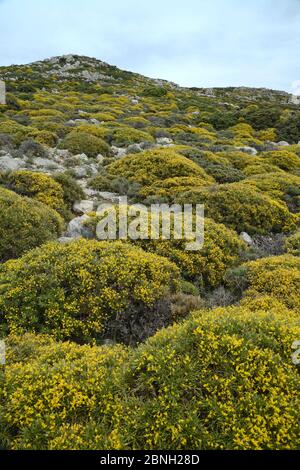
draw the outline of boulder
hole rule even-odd
[[[86,222],[92,218],[90,217],[85,214],[83,215],[75,218],[70,221],[68,225],[66,233],[64,238],[69,238],[73,239],[80,238],[86,238],[90,239],[94,237],[93,236],[92,230],[85,226]]]
[[[127,154],[134,153],[138,153],[143,151],[143,147],[142,149],[141,144],[136,143],[129,145],[127,148],[126,152]]]
[[[73,205],[73,211],[77,214],[78,214],[82,215],[93,211],[94,207],[94,202],[91,200],[82,200],[80,201],[76,201]]]
[[[99,199],[102,199],[107,202],[118,203],[120,199],[120,195],[119,194],[105,191],[99,191],[98,193]]]
[[[54,169],[52,170],[60,169],[60,165],[54,161],[50,159],[38,157],[34,159],[33,162],[32,166],[43,169],[47,170],[48,169]]]
[[[113,154],[116,158],[121,158],[125,156],[126,156],[126,149],[119,147],[113,146],[112,145],[111,150]]]
[[[0,170],[9,171],[14,171],[25,167],[25,163],[22,159],[18,158],[14,158],[9,154],[5,155],[0,157]]]
[[[242,232],[240,235],[240,237],[246,244],[250,246],[254,244],[253,240],[250,235],[246,232]]]
[[[285,147],[291,145],[287,142],[285,141],[281,141],[276,144],[281,147]]]
[[[255,156],[259,153],[258,152],[255,148],[247,146],[242,146],[244,147],[234,147],[238,150],[242,152],[247,153],[251,155]]]
[[[173,143],[173,140],[171,138],[165,137],[160,137],[156,139],[157,144],[162,145],[162,146],[165,145],[169,145]]]

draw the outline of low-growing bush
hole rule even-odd
[[[238,263],[241,252],[246,249],[246,245],[239,238],[235,232],[225,227],[224,225],[218,224],[208,218],[205,218],[204,231],[204,245],[199,251],[186,251],[186,240],[143,240],[135,242],[142,246],[144,250],[152,252],[169,259],[179,267],[184,278],[196,284],[200,289],[210,289],[218,286],[223,281],[226,270]]]
[[[287,252],[296,256],[300,256],[300,230],[297,230],[294,234],[286,238],[284,245]]]
[[[123,176],[129,179],[137,182],[145,186],[147,186],[157,181],[177,177],[198,177],[203,180],[206,180],[208,184],[214,182],[213,178],[207,175],[204,170],[195,163],[177,153],[172,149],[156,149],[143,152],[137,154],[129,155],[109,165],[107,171],[113,175]]]
[[[261,192],[241,182],[239,183],[225,184],[206,189],[201,188],[186,192],[177,198],[178,202],[183,203],[202,203],[205,205],[206,215],[217,222],[222,223],[240,232],[245,231],[251,234],[259,233],[264,234],[271,232],[289,232],[295,230],[299,218],[295,214],[290,213],[285,203],[273,199],[268,195]]]
[[[252,176],[244,180],[243,184],[251,185],[253,187],[267,194],[274,199],[281,201],[284,201],[292,212],[300,212],[300,177],[283,171],[279,172]]]
[[[71,338],[78,341],[89,341],[94,338],[101,338],[105,337],[122,339],[129,343],[133,340],[140,339],[134,329],[136,324],[142,324],[144,334],[147,326],[152,334],[160,323],[159,312],[156,319],[154,305],[178,287],[179,271],[175,265],[166,259],[121,242],[107,242],[89,241],[84,239],[65,244],[50,243],[30,252],[18,260],[4,264],[0,270],[0,289],[2,294],[0,300],[1,322],[11,331],[31,330],[50,333],[59,338]]]
[[[79,346],[73,343],[55,343],[52,338],[27,334],[20,337],[12,336],[7,339],[7,363],[5,375],[0,373],[0,410],[3,424],[1,434],[2,447],[10,449],[132,449],[155,450],[162,449],[233,450],[274,450],[299,449],[299,378],[298,369],[291,361],[291,344],[300,336],[300,319],[296,312],[286,309],[279,304],[270,304],[270,309],[266,310],[242,306],[198,312],[185,321],[163,330],[133,351],[126,351],[120,346],[101,347]]]
[[[265,152],[260,156],[263,158],[269,163],[277,166],[281,169],[285,171],[289,172],[293,174],[300,175],[300,160],[298,156],[294,153],[289,151],[281,150],[277,150],[275,151]]]
[[[239,290],[242,295],[247,299],[251,300],[263,296],[272,296],[279,301],[284,304],[289,308],[294,309],[299,311],[300,307],[300,258],[292,255],[283,255],[260,259],[244,264],[239,269],[229,272],[227,276],[227,282],[229,286],[235,290]]]
[[[71,131],[63,140],[60,144],[60,148],[69,150],[72,154],[80,154],[85,153],[89,157],[95,157],[99,154],[105,155],[109,155],[110,149],[107,143],[103,140],[91,134],[84,132]]]
[[[27,251],[59,236],[63,229],[63,221],[57,212],[41,203],[37,201],[18,195],[13,192],[0,187],[0,204],[1,210],[0,233],[0,261],[4,261],[10,258],[15,258]]]
[[[47,158],[47,154],[45,149],[42,144],[30,138],[30,139],[23,141],[19,148],[19,152],[20,156],[26,155],[29,158],[34,158],[38,157],[43,158]]]
[[[131,127],[124,126],[116,129],[112,134],[112,144],[120,147],[127,146],[131,144],[143,142],[143,141],[148,142],[154,142],[154,138],[148,133]]]
[[[6,184],[7,188],[21,195],[33,198],[58,211],[63,210],[64,206],[63,191],[61,185],[50,176],[46,174],[24,170],[21,170],[10,173],[7,177]]]

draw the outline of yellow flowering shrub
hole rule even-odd
[[[285,171],[289,172],[293,174],[300,175],[300,160],[297,154],[290,151],[282,150],[277,150],[275,151],[271,151],[262,153],[261,157],[265,159],[269,163],[277,166]]]
[[[211,177],[207,175],[203,169],[187,158],[177,153],[171,148],[165,149],[155,149],[135,154],[129,155],[113,163],[108,166],[108,172],[113,175],[120,175],[137,182],[145,186],[147,186],[160,180],[164,180],[177,177],[197,177],[210,183],[214,181]]]
[[[147,132],[127,126],[124,126],[117,128],[113,131],[112,136],[112,144],[120,147],[124,146],[128,146],[128,145],[145,141],[148,142],[153,142],[154,138]]]
[[[49,243],[28,253],[18,260],[10,261],[0,267],[0,284],[1,296],[0,301],[1,323],[11,332],[26,330],[51,333],[58,338],[69,338],[80,341],[89,341],[94,338],[102,338],[108,328],[118,335],[118,317],[130,328],[130,322],[134,323],[134,312],[137,317],[143,313],[151,324],[152,307],[159,299],[163,299],[170,291],[176,291],[179,287],[179,270],[175,265],[166,259],[121,242],[101,242],[82,239],[65,244]],[[150,312],[147,317],[147,307]]]
[[[97,431],[99,446],[106,448],[115,446],[112,421],[116,427],[122,415],[122,404],[116,393],[120,387],[122,367],[127,356],[126,348],[119,346],[94,347],[67,342],[57,343],[51,337],[27,333],[21,337],[13,336],[7,338],[7,362],[5,376],[0,373],[0,412],[1,418],[0,445],[14,449],[39,449],[63,447],[62,441],[67,438],[69,447],[80,447],[83,440],[81,432],[89,423],[93,424],[97,421],[98,426]]]
[[[140,194],[143,197],[153,196],[160,197],[167,199],[171,202],[175,199],[177,195],[192,189],[196,187],[201,187],[210,185],[213,183],[213,179],[206,174],[202,177],[187,177],[178,177],[168,178],[161,180],[156,181],[149,186],[145,186],[145,187],[141,189]]]
[[[209,218],[205,218],[204,231],[204,245],[199,251],[188,251],[184,248],[186,244],[185,240],[177,240],[173,239],[169,240],[143,240],[135,242],[142,246],[144,250],[156,253],[169,259],[179,267],[184,278],[190,281],[197,283],[200,288],[208,288],[217,287],[223,280],[225,272],[228,268],[237,264],[242,251],[246,249],[246,245],[240,239],[235,232],[221,224],[218,224]]]
[[[260,259],[246,263],[240,269],[234,270],[229,274],[228,281],[229,285],[233,285],[242,284],[245,289],[243,293],[246,301],[266,296],[272,296],[279,301],[288,307],[295,310],[300,309],[300,258],[289,254],[276,256]]]
[[[288,253],[292,254],[296,256],[300,256],[300,230],[297,230],[294,234],[286,238],[285,243],[285,247]]]
[[[23,170],[10,173],[7,177],[6,184],[8,188],[21,195],[31,197],[56,210],[63,209],[64,205],[63,192],[62,186],[50,176],[46,174]]]
[[[300,409],[298,368],[291,362],[292,342],[300,337],[300,317],[284,308],[253,312],[244,307],[232,307],[225,309],[219,308],[213,311],[196,313],[191,319],[162,331],[139,347],[130,363],[130,374],[127,380],[136,391],[135,411],[125,432],[131,436],[132,448],[153,449],[294,449],[299,448],[300,430],[298,420]]]
[[[63,140],[60,144],[60,148],[69,150],[73,154],[80,154],[85,153],[89,157],[96,157],[98,154],[109,155],[110,151],[110,148],[106,142],[100,138],[93,135],[89,133],[83,132],[71,131]]]
[[[63,220],[57,212],[41,203],[26,197],[23,197],[9,190],[0,187],[0,205],[1,209],[0,232],[0,261],[4,261],[10,258],[15,258],[27,251],[59,236],[64,228]]]
[[[295,230],[298,222],[298,217],[294,214],[290,213],[287,206],[284,202],[278,201],[242,182],[218,185],[210,188],[196,188],[177,197],[177,202],[182,203],[186,202],[191,203],[203,203],[205,207],[205,212],[207,216],[219,223],[223,223],[228,226],[240,232],[245,231],[251,234],[255,233],[284,232],[289,232]]]
[[[300,409],[298,368],[291,362],[292,343],[300,337],[300,320],[298,314],[279,305],[271,305],[269,310],[252,309],[242,306],[195,312],[188,320],[161,331],[134,350],[126,350],[119,346],[79,346],[73,343],[56,343],[49,337],[27,334],[22,337],[11,336],[7,338],[7,363],[5,375],[0,373],[0,411],[3,423],[0,436],[3,447],[14,449],[130,449],[156,450],[160,449],[237,450],[264,450],[299,449],[300,430],[298,420]]]
[[[267,194],[274,199],[281,200],[287,203],[294,212],[298,212],[300,209],[300,176],[292,175],[286,172],[280,172],[257,175],[251,176],[243,181],[243,184],[251,185],[253,187]]]

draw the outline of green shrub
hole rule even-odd
[[[298,212],[300,209],[300,177],[283,171],[279,172],[259,175],[254,175],[244,180],[243,184],[251,185],[253,187],[267,194],[274,199],[286,202],[289,208],[293,212]]]
[[[144,240],[137,242],[142,246],[144,250],[152,252],[165,257],[176,264],[180,268],[182,276],[186,279],[195,283],[200,287],[208,289],[216,287],[222,283],[226,270],[230,267],[238,263],[241,252],[246,249],[245,245],[233,231],[220,224],[217,224],[208,218],[205,218],[204,231],[204,246],[198,251],[185,251],[186,244],[185,240]]]
[[[198,177],[210,184],[215,181],[206,174],[204,170],[195,163],[175,152],[173,149],[168,148],[166,149],[155,149],[127,156],[109,165],[107,171],[111,174],[125,177],[130,180],[136,181],[144,186],[147,186],[157,181],[177,177]]]
[[[31,197],[52,208],[58,211],[64,208],[63,191],[61,185],[55,181],[52,177],[46,174],[24,170],[20,170],[10,173],[7,177],[6,184],[7,188],[23,196]]]
[[[285,247],[288,253],[292,254],[296,256],[300,256],[300,230],[297,231],[297,232],[290,236],[286,238],[285,243]]]
[[[128,382],[136,391],[135,414],[130,416],[132,424],[123,429],[123,435],[131,437],[132,448],[161,449],[277,449],[298,448],[299,427],[295,424],[299,411],[298,391],[299,385],[298,370],[291,362],[291,345],[300,332],[299,318],[286,309],[254,312],[242,307],[236,307],[199,313],[184,323],[160,332],[137,350],[134,358],[130,361]]]
[[[28,198],[19,196],[13,192],[6,189],[0,188],[0,203],[1,211],[0,234],[0,260],[4,261],[10,258],[15,258],[27,251],[57,237],[61,234],[63,227],[63,221],[57,212],[41,203]]]
[[[42,158],[47,158],[46,150],[45,149],[41,143],[37,142],[31,138],[22,142],[22,143],[19,148],[19,152],[20,156],[26,155],[28,158],[32,159],[37,157]]]
[[[130,353],[119,346],[101,347],[79,346],[73,343],[55,343],[52,338],[27,334],[20,337],[12,336],[7,339],[7,360],[6,373],[0,375],[0,411],[3,423],[1,436],[4,448],[15,449],[101,449],[186,450],[190,449],[205,450],[262,450],[299,449],[297,420],[299,415],[299,376],[297,367],[291,361],[291,345],[300,335],[300,322],[298,314],[281,306],[270,303],[270,310],[252,309],[243,306],[196,312],[190,319],[163,330]]]
[[[285,171],[289,172],[293,174],[300,175],[300,160],[298,156],[292,152],[283,150],[275,150],[277,151],[264,152],[261,156],[269,163],[277,166],[281,169]]]
[[[60,145],[60,148],[66,149],[75,154],[80,154],[85,153],[89,157],[96,157],[98,154],[109,155],[110,149],[107,143],[103,140],[98,137],[92,135],[84,132],[71,131],[63,140]]]
[[[251,301],[256,298],[267,296],[271,296],[278,300],[289,308],[294,309],[299,311],[300,307],[300,258],[292,255],[283,255],[271,257],[261,259],[247,263],[241,266],[240,271],[234,271],[228,274],[227,279],[228,285],[235,289],[240,286],[241,293],[245,296],[245,300]]]
[[[78,341],[89,341],[93,338],[124,338],[130,343],[141,318],[144,331],[146,326],[157,325],[153,310],[154,304],[176,288],[179,276],[177,267],[166,259],[121,242],[100,242],[81,239],[67,244],[51,243],[32,251],[16,261],[5,263],[0,270],[0,288],[1,292],[0,307],[2,314],[2,321],[10,331],[30,330],[51,333],[59,338],[71,338]]]
[[[120,147],[127,146],[131,144],[143,142],[143,141],[150,142],[154,142],[154,138],[148,133],[131,127],[126,126],[115,129],[112,135],[112,144]]]
[[[15,449],[42,449],[60,447],[60,441],[68,437],[70,447],[75,432],[79,438],[77,443],[81,442],[80,434],[89,420],[98,416],[104,447],[115,447],[114,433],[109,431],[112,411],[116,416],[122,409],[122,405],[117,397],[122,377],[120,373],[127,355],[126,350],[121,346],[100,347],[82,346],[70,342],[57,343],[47,335],[36,335],[27,333],[21,337],[12,336],[7,339],[7,367],[4,381],[0,370],[0,412],[1,416],[0,447]]]
[[[85,195],[83,189],[73,177],[66,172],[64,173],[58,173],[53,175],[53,179],[61,186],[63,193],[63,197],[64,203],[69,210],[71,210],[73,205],[75,201],[79,201],[84,199]]]
[[[207,217],[210,217],[217,222],[222,223],[240,232],[245,231],[251,234],[259,233],[264,234],[271,232],[287,232],[295,230],[298,219],[295,215],[290,213],[285,203],[277,201],[242,182],[238,182],[205,189],[195,189],[184,194],[178,197],[178,202],[200,203],[204,203]]]

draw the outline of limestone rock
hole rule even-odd
[[[86,222],[91,219],[90,217],[85,214],[84,215],[77,217],[73,219],[69,222],[65,236],[65,237],[74,239],[84,237],[82,238],[86,238],[90,239],[93,238],[93,234],[91,230],[86,226],[85,225]]]
[[[93,211],[94,207],[94,202],[91,200],[82,200],[80,201],[76,201],[73,205],[73,210],[76,214],[80,214],[82,215]]]
[[[242,152],[247,153],[251,155],[255,156],[259,153],[258,152],[255,148],[247,146],[242,146],[244,147],[236,147],[236,149]]]
[[[5,155],[0,157],[0,170],[9,171],[14,171],[25,167],[25,163],[22,159],[18,158],[14,158],[9,154]]]
[[[246,244],[250,246],[253,245],[253,240],[250,235],[246,232],[242,232],[240,235],[240,237]]]

